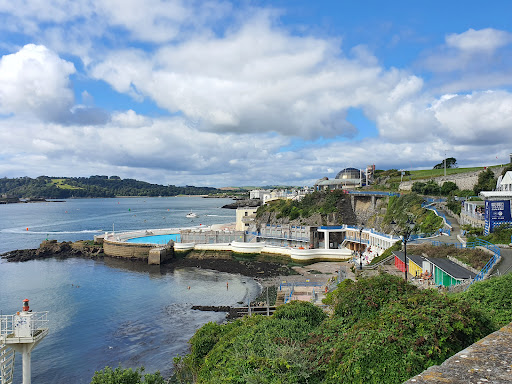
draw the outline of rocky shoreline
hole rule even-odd
[[[275,278],[279,276],[285,276],[297,274],[291,267],[277,262],[252,260],[248,261],[223,258],[209,258],[185,257],[172,259],[166,263],[161,265],[161,269],[171,271],[178,268],[192,267],[205,269],[209,269],[227,273],[240,274],[244,276],[256,278]],[[58,242],[54,240],[42,242],[39,248],[35,249],[14,250],[0,255],[0,258],[4,259],[9,262],[25,262],[31,260],[54,258],[63,259],[71,258],[102,259],[106,257],[101,246],[88,241],[68,242]],[[137,259],[122,259],[134,262],[142,262]]]
[[[97,245],[91,245],[86,242],[81,241],[77,242],[62,242],[60,243],[55,240],[51,240],[47,241],[43,241],[38,249],[31,249],[15,250],[0,254],[0,258],[7,260],[9,262],[23,262],[36,259],[58,258],[63,259],[74,257],[79,257],[91,259],[99,259],[104,257],[103,251],[101,247]]]

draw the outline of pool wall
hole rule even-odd
[[[103,248],[105,255],[115,257],[148,260],[150,254],[150,250],[155,249],[161,249],[163,245],[138,243],[129,243],[125,241],[129,239],[146,237],[151,236],[157,236],[171,234],[179,234],[179,228],[169,228],[167,229],[161,229],[145,230],[117,233],[106,233],[103,235],[95,237],[95,241],[100,242],[103,238]],[[160,251],[156,251],[161,257],[159,256],[162,261],[168,258],[167,254],[163,255]]]

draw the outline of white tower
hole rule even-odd
[[[22,312],[18,312],[14,315],[8,315],[0,316],[0,384],[11,384],[13,379],[13,375],[15,352],[22,353],[23,373],[23,384],[31,384],[31,351],[49,332],[48,326],[47,311],[41,312],[33,312],[29,310],[29,299],[23,300],[23,308]]]

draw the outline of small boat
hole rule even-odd
[[[197,218],[198,216],[196,213],[192,212],[189,213],[185,216],[188,218]]]

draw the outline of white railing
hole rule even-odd
[[[30,324],[31,336],[35,336],[34,335],[36,331],[44,329],[48,329],[48,311],[44,311],[38,312],[31,313],[30,320]],[[18,315],[2,315],[0,318],[0,336],[1,338],[5,337],[10,334],[14,333],[15,323],[15,319]]]

